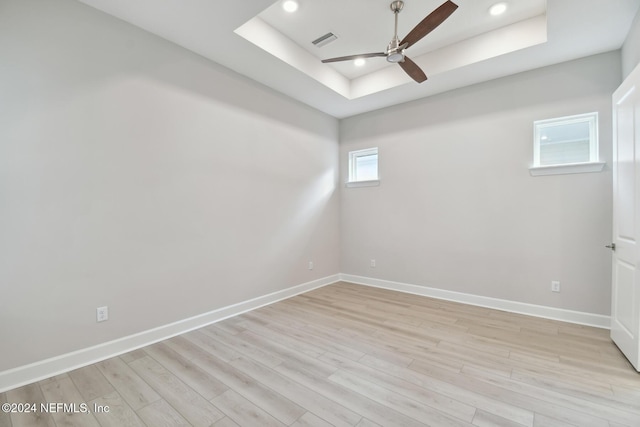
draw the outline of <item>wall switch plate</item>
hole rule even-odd
[[[96,310],[96,321],[98,322],[102,322],[108,320],[108,309],[107,305],[102,307],[98,307]]]
[[[370,267],[375,268],[376,266],[376,261],[375,259],[371,259],[370,262]]]
[[[313,261],[309,261],[308,265],[308,269],[311,270],[313,270],[314,264],[313,266]]]
[[[560,282],[558,281],[552,281],[551,284],[551,290],[554,292],[560,292]]]

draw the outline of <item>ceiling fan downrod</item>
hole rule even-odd
[[[386,60],[391,63],[396,63],[403,62],[405,58],[403,53],[404,47],[400,47],[400,40],[398,37],[398,15],[403,8],[404,2],[399,0],[395,0],[390,4],[390,8],[394,14],[395,19],[394,36],[390,42],[387,48],[387,55]]]

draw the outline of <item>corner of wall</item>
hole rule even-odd
[[[630,29],[626,39],[621,49],[622,61],[622,79],[624,80],[640,62],[640,9],[636,15]]]

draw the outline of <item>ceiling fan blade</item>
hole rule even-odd
[[[388,55],[384,52],[379,52],[377,53],[368,53],[364,54],[352,55],[327,59],[322,60],[322,63],[327,63],[344,61],[353,60],[360,58],[381,57],[385,57]]]
[[[427,16],[410,31],[401,42],[401,44],[408,43],[408,47],[409,47],[417,42],[432,31],[446,20],[458,7],[456,4],[449,0],[448,0]]]
[[[398,63],[407,74],[414,80],[419,83],[421,83],[427,80],[427,76],[419,66],[409,58],[405,56],[404,61]]]

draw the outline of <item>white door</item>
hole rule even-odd
[[[611,337],[635,368],[640,372],[640,64],[615,92],[613,98],[613,245],[612,302]]]

